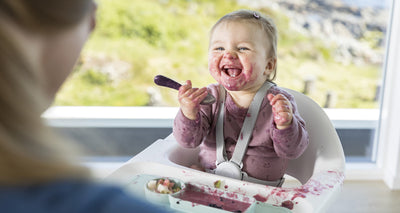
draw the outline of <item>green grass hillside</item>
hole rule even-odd
[[[99,0],[97,27],[84,49],[76,68],[56,98],[55,105],[83,105],[92,106],[96,105],[119,106],[144,106],[150,103],[150,93],[161,93],[165,105],[172,106],[177,106],[177,91],[156,87],[153,82],[153,77],[158,74],[169,76],[181,82],[191,79],[195,87],[205,86],[214,82],[207,69],[208,32],[212,25],[223,15],[234,10],[244,8],[229,0],[206,0],[198,1],[176,0],[117,0]],[[323,107],[326,92],[334,92],[337,97],[335,108],[374,108],[378,106],[374,100],[375,86],[380,75],[380,66],[374,65],[347,65],[334,60],[333,55],[336,46],[313,38],[309,38],[290,29],[289,20],[285,15],[265,8],[260,11],[273,17],[279,29],[278,62],[278,76],[276,81],[278,85],[296,90],[303,91],[303,80],[312,75],[315,79],[315,90],[310,96]]]

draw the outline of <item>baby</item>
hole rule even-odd
[[[209,56],[209,72],[218,83],[201,88],[193,88],[190,80],[180,87],[178,95],[180,109],[174,121],[173,133],[178,143],[184,147],[193,148],[200,146],[199,161],[202,170],[225,176],[262,184],[277,186],[281,186],[283,182],[283,176],[287,167],[289,159],[295,159],[303,153],[308,144],[308,134],[305,129],[305,123],[297,111],[294,97],[271,82],[276,76],[277,52],[277,28],[271,19],[253,11],[245,10],[239,10],[223,16],[212,28],[210,33]],[[213,94],[217,100],[213,105],[199,105],[209,93]]]

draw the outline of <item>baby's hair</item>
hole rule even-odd
[[[268,54],[272,57],[276,59],[277,57],[277,43],[278,35],[277,28],[272,18],[255,11],[242,9],[227,14],[218,20],[211,29],[210,34],[211,35],[216,27],[222,22],[231,21],[247,21],[259,25],[266,33],[271,44],[271,50]],[[273,81],[276,76],[276,65],[268,80]]]

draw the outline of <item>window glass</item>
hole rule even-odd
[[[152,78],[158,74],[169,76],[181,83],[188,79],[192,80],[194,86],[201,87],[215,82],[207,70],[208,33],[212,25],[226,13],[242,8],[253,9],[269,15],[275,20],[279,31],[277,85],[303,92],[315,100],[320,106],[325,108],[335,125],[342,142],[346,156],[348,161],[374,161],[374,154],[376,150],[375,134],[379,116],[380,98],[387,30],[390,13],[390,1],[373,0],[363,1],[344,0],[340,1],[318,0],[301,1],[297,0],[272,0],[268,1],[224,0],[145,0],[99,0],[97,27],[85,48],[75,70],[56,98],[56,106],[178,106],[176,91],[155,86]]]

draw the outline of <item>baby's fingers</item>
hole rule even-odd
[[[190,80],[187,80],[185,84],[182,85],[179,89],[179,94],[183,94],[187,92],[188,90],[192,89],[192,84]]]
[[[287,103],[290,103],[288,99],[283,95],[282,94],[278,94],[274,96],[273,94],[269,94],[267,97],[269,100],[271,105],[275,105],[278,101],[283,101]]]
[[[279,112],[290,112],[290,113],[292,112],[291,105],[290,103],[283,102],[279,102],[279,100],[274,106],[273,104],[272,109],[274,113]]]
[[[197,104],[199,104],[207,95],[208,94],[207,89],[208,88],[204,87],[203,88],[195,90],[189,97],[191,99]]]
[[[186,102],[193,102],[193,94],[199,89],[197,88],[189,88],[191,89],[183,90],[179,95],[179,99],[181,99],[185,101]]]
[[[281,126],[285,125],[289,125],[290,124],[292,120],[292,115],[293,117],[292,113],[288,112],[279,112],[274,114],[274,120],[276,124],[277,125]]]

